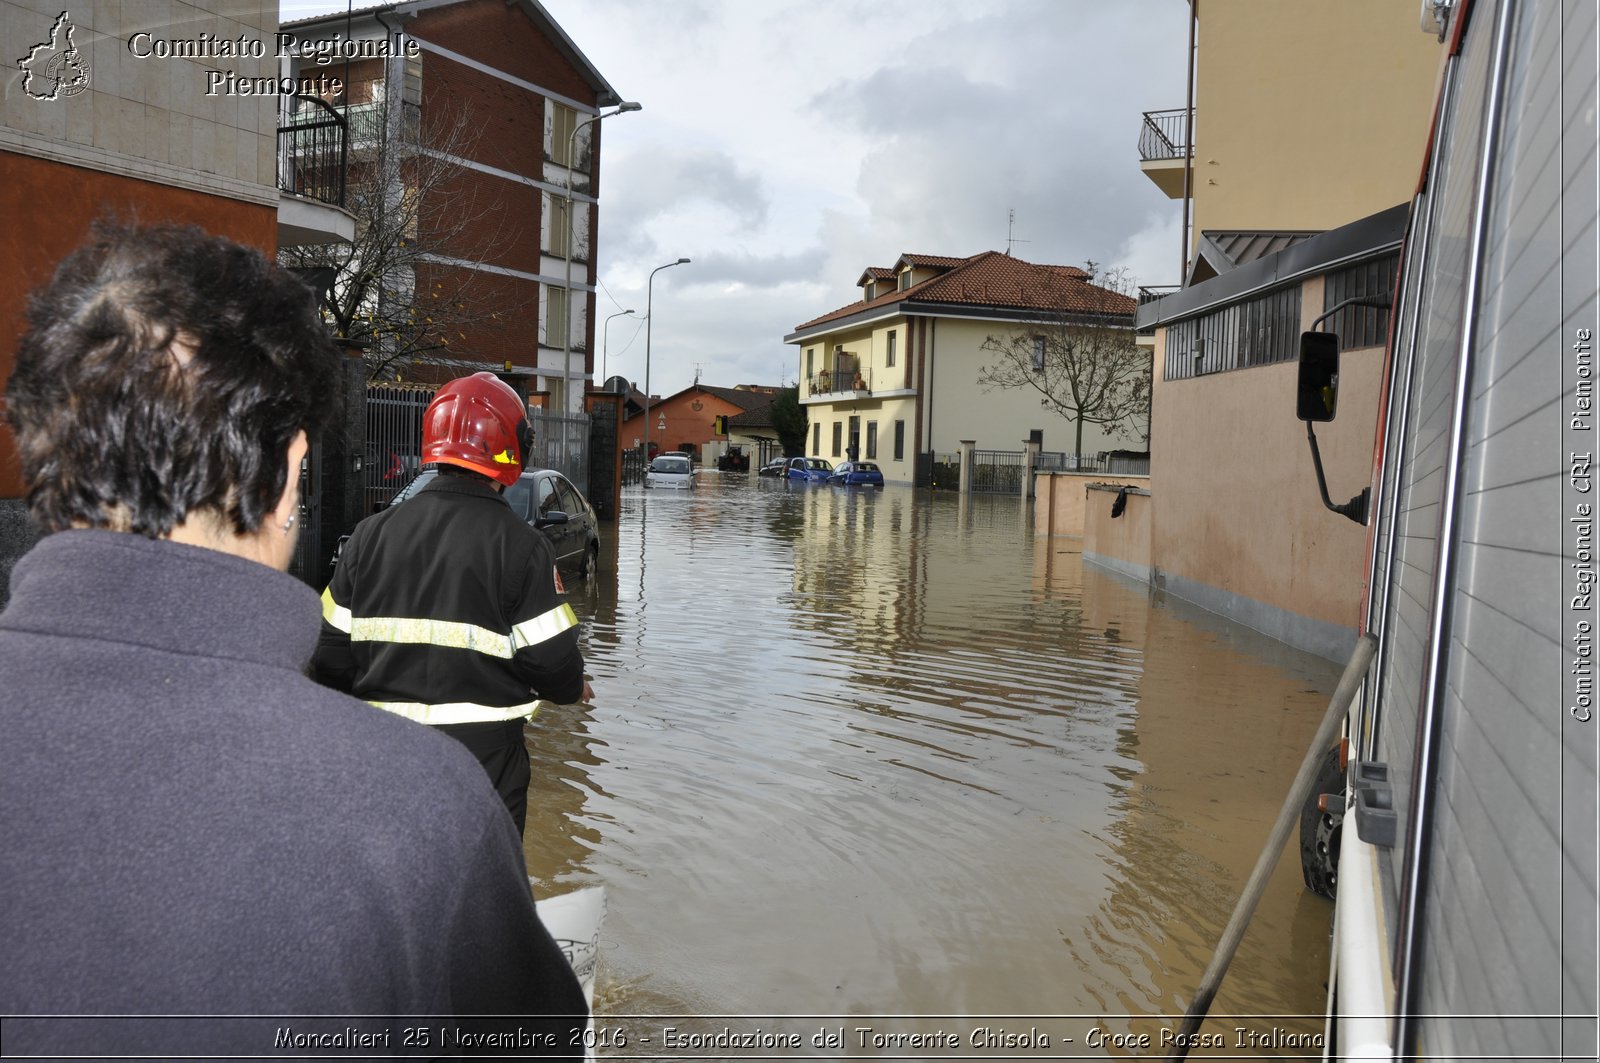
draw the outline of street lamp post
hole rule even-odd
[[[606,364],[608,353],[608,333],[610,321],[616,317],[635,314],[633,309],[627,309],[608,316],[605,320],[603,328],[603,355],[601,379],[602,383],[607,379]]]
[[[571,291],[574,226],[572,193],[575,167],[575,145],[578,132],[586,126],[618,114],[642,110],[642,105],[636,102],[626,101],[618,104],[614,111],[598,113],[575,125],[569,135],[565,189],[565,223],[566,229],[564,298],[566,302],[564,320],[563,389],[565,413],[573,413],[571,399],[572,384],[571,361],[571,312],[572,306]]]
[[[644,418],[644,456],[648,461],[648,453],[650,423],[649,419],[650,409],[650,368],[651,334],[653,322],[653,282],[655,274],[666,268],[689,263],[691,259],[684,257],[673,262],[662,265],[652,271],[647,282],[647,312],[646,316],[647,336],[645,357]]]

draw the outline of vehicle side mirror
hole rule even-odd
[[[557,510],[544,513],[535,520],[534,527],[539,528],[568,523],[570,518],[566,512]]]
[[[1339,340],[1337,334],[1324,332],[1306,332],[1301,334],[1297,394],[1296,414],[1299,420],[1310,422],[1328,422],[1335,418],[1336,411],[1339,369]]]

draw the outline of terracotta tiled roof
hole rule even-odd
[[[1135,299],[1087,281],[1088,273],[1075,267],[1033,264],[991,250],[965,259],[937,259],[955,264],[945,272],[902,291],[894,291],[867,302],[858,301],[798,325],[795,332],[867,310],[909,300],[966,307],[990,307],[1002,309],[1133,315],[1138,305]],[[935,256],[915,256],[932,264]],[[913,256],[903,255],[901,261],[911,261]]]
[[[915,266],[943,268],[948,269],[957,267],[968,261],[968,259],[910,253],[903,253],[897,263],[903,263]]]
[[[884,267],[868,267],[857,281],[858,285],[870,280],[893,280],[896,275],[892,268]]]

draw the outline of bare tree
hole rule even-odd
[[[464,104],[431,100],[426,117],[407,105],[394,115],[382,100],[351,108],[346,206],[357,219],[353,244],[283,247],[278,261],[287,267],[333,269],[334,280],[323,309],[336,335],[363,345],[370,379],[383,379],[414,363],[439,363],[471,356],[463,345],[469,331],[480,336],[511,326],[511,319],[538,299],[517,293],[493,273],[453,266],[443,260],[477,262],[490,251],[527,241],[532,218],[515,219],[499,196],[486,190],[495,184],[469,179],[457,159],[474,158],[482,130]]]
[[[1084,424],[1098,425],[1108,433],[1130,431],[1147,442],[1152,363],[1150,354],[1138,346],[1134,340],[1132,283],[1123,269],[1102,273],[1098,284],[1083,284],[1090,297],[1078,307],[1048,311],[1006,333],[988,336],[980,349],[992,358],[979,369],[978,382],[986,390],[1032,390],[1039,394],[1041,403],[1075,425],[1075,454],[1082,455]]]

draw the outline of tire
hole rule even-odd
[[[599,549],[597,544],[591,544],[585,552],[584,558],[578,573],[580,581],[587,583],[591,583],[595,581],[598,571],[598,565]]]
[[[1320,768],[1313,787],[1301,812],[1300,833],[1300,850],[1303,879],[1308,890],[1330,899],[1335,897],[1345,784],[1344,774],[1339,765],[1340,750],[1336,747],[1329,751]],[[1336,811],[1324,814],[1319,808],[1319,798],[1326,793],[1336,795]]]

